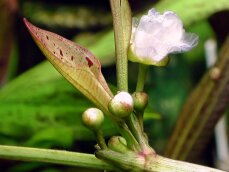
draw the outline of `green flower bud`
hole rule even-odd
[[[134,109],[139,112],[143,112],[148,104],[148,95],[144,92],[134,92],[132,95],[134,103]]]
[[[108,107],[110,112],[114,115],[118,117],[124,118],[125,117],[129,116],[133,111],[133,100],[131,95],[127,92],[122,91],[120,92],[114,96],[114,98],[109,102],[109,106]]]
[[[93,130],[97,130],[100,129],[104,120],[104,116],[102,111],[96,108],[90,108],[88,109],[84,112],[82,116],[82,120],[84,124],[84,125]]]
[[[127,146],[127,142],[126,142],[125,138],[124,138],[120,136],[114,136],[110,138],[108,142],[108,148],[112,149],[111,150],[123,153],[127,152],[129,150]]]

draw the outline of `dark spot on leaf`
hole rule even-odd
[[[55,46],[55,43],[52,44]]]
[[[46,35],[47,40],[49,40],[49,37]]]
[[[74,58],[75,57],[71,56],[71,60],[72,62]]]
[[[63,56],[62,50],[60,48],[60,55]]]
[[[86,56],[87,63],[88,61],[88,65],[90,68],[93,64],[93,62],[87,57]]]
[[[53,51],[54,54],[57,54],[55,53],[57,52]]]

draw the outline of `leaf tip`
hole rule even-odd
[[[32,24],[25,18],[23,18],[23,21],[25,25],[29,31],[32,35],[33,36],[34,35],[35,37],[34,33],[37,27],[36,27]]]
[[[23,21],[27,28],[29,28],[29,27],[31,23],[30,23],[24,16]]]

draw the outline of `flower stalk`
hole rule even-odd
[[[139,124],[140,125],[143,132],[144,132],[143,119],[144,112],[146,107],[147,107],[148,103],[148,99],[149,99],[147,94],[145,92],[141,91],[139,92],[134,92],[132,95],[134,102],[134,106],[135,114],[138,120]]]
[[[132,25],[131,10],[129,5],[128,0],[110,0],[110,4],[112,12],[113,18],[114,31],[115,39],[116,57],[117,79],[117,86],[119,91],[128,91],[128,60],[127,53],[128,51],[131,34]],[[132,126],[136,126],[130,118],[125,118],[127,119],[127,123],[131,124],[126,128],[125,125],[127,124],[119,125],[119,128],[123,131],[130,130],[130,132],[135,131],[133,135],[129,135],[128,132],[122,132],[123,137],[126,138],[128,146],[129,148],[130,146],[132,150],[140,150],[139,143],[135,141],[139,140],[135,137],[134,139],[129,136],[136,136],[136,132],[136,128],[132,128],[132,130],[128,127]],[[124,127],[124,130],[123,129],[122,127]]]
[[[129,46],[129,42],[131,34],[131,10],[129,5],[128,0],[110,0],[110,2],[113,18],[114,31],[115,39],[116,59],[117,77],[117,82],[118,90],[123,91],[128,91],[128,64],[127,51]]]
[[[96,137],[97,142],[100,148],[103,149],[107,149],[107,146],[104,138],[103,133],[101,129],[98,130],[94,132]]]
[[[143,64],[140,63],[139,66],[138,77],[137,82],[136,91],[142,91],[144,90],[144,86],[148,71],[148,67],[150,66]]]

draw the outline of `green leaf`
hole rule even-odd
[[[170,10],[175,12],[181,19],[186,26],[190,25],[195,22],[197,22],[203,19],[207,18],[213,14],[220,11],[229,9],[229,5],[228,0],[180,0],[173,1],[169,0],[162,0],[154,6],[156,9],[162,12],[165,10]]]
[[[157,120],[161,119],[161,115],[159,113],[153,112],[144,112],[144,121],[153,120]]]
[[[60,36],[50,32],[41,29],[36,27],[30,23],[24,18],[24,21],[32,36],[37,44],[41,50],[46,56],[48,59],[61,74],[72,84],[79,90],[96,105],[102,110],[106,113],[109,114],[108,108],[108,104],[112,97],[112,94],[101,72],[101,66],[98,60],[94,56],[93,54],[86,49]]]
[[[0,138],[1,144],[9,143],[14,145],[19,143],[22,145],[27,145],[27,143],[34,144],[39,147],[50,146],[66,146],[58,138],[51,135],[49,136],[41,135],[42,131],[50,131],[50,128],[58,128],[71,131],[74,135],[73,141],[84,140],[93,140],[94,138],[92,132],[84,127],[81,122],[81,115],[85,109],[93,106],[91,102],[85,98],[82,94],[69,84],[52,66],[49,62],[44,62],[21,75],[9,83],[0,90],[0,118],[1,116],[0,125]],[[105,136],[109,136],[117,131],[110,121],[105,121],[104,126]],[[70,140],[66,133],[66,138],[64,134],[62,139]],[[45,144],[47,140],[50,140],[50,145]],[[39,135],[39,139],[37,139],[36,135]],[[30,141],[31,138],[34,141]]]
[[[32,137],[25,145],[27,146],[42,147],[51,147],[54,145],[59,146],[57,145],[61,145],[63,147],[67,148],[72,146],[74,139],[74,134],[72,128],[60,125],[60,126],[45,128],[45,129],[40,131],[34,135]]]
[[[197,63],[205,60],[205,55],[203,49],[204,51],[204,45],[207,39],[214,37],[214,32],[207,20],[202,20],[204,21],[198,22],[198,24],[191,25],[191,26],[187,28],[187,31],[192,33],[196,33],[199,37],[198,46],[197,46],[191,51],[187,52],[183,54],[185,59],[188,60],[189,63],[195,65],[197,65]]]
[[[83,5],[79,1],[72,5],[67,2],[61,3],[47,3],[39,1],[21,1],[21,10],[24,16],[30,20],[40,25],[55,29],[59,28],[72,29],[76,28],[79,29],[89,29],[93,28],[102,27],[112,24],[112,18],[108,10],[104,10],[103,3],[102,5],[94,6],[96,2],[91,3],[87,3],[87,5]]]

